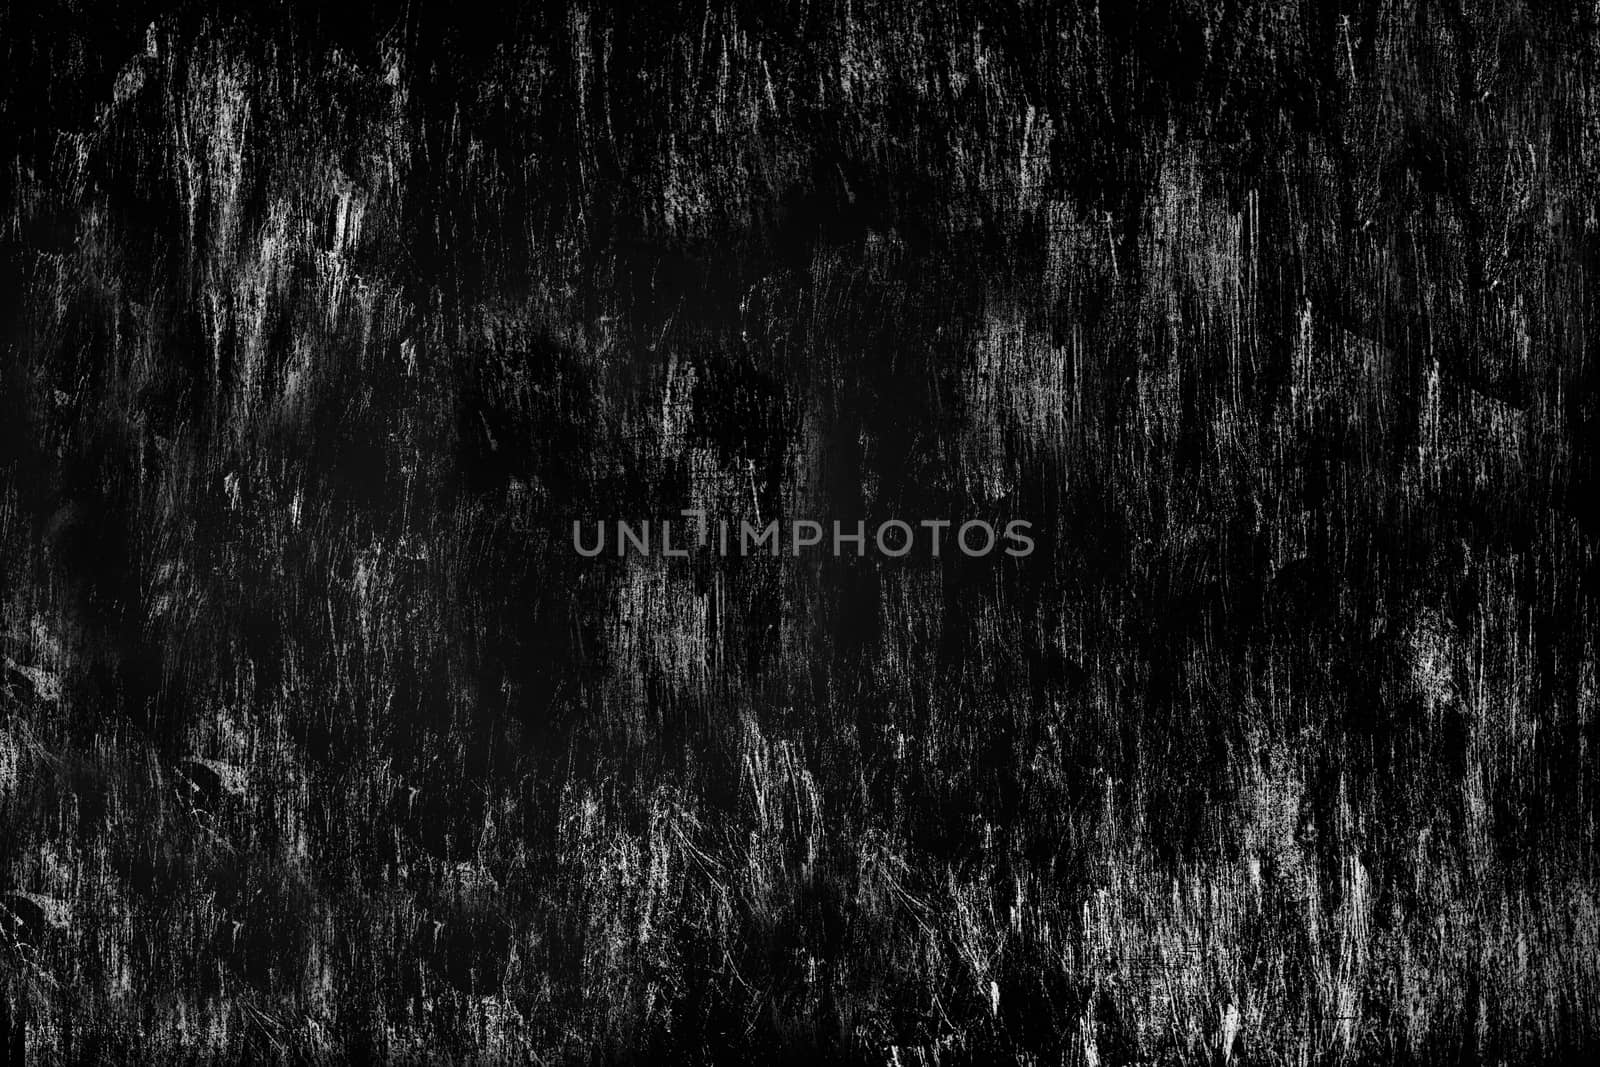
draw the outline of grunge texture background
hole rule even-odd
[[[1600,30],[1592,4],[1496,2],[773,2],[285,4],[18,2],[0,8],[0,1030],[32,1062],[1021,1063],[1564,1063],[1600,1038],[1596,623],[1600,568]],[[672,517],[697,505],[725,519],[1031,519],[1040,549],[1028,558],[579,559],[571,522]]]

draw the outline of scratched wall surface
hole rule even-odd
[[[1596,611],[1600,582],[1600,28],[1592,5],[1484,0],[1259,4],[661,0],[631,5],[36,3],[0,7],[0,1036],[30,1062],[177,1062],[1562,1063],[1600,1040]],[[672,517],[689,507],[728,519],[1031,519],[1039,545],[1030,557],[581,558],[571,522]]]

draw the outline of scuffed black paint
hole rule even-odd
[[[1597,1039],[1596,642],[1597,33],[1590,6],[1504,3],[939,3],[396,5],[15,4],[0,10],[0,623],[0,1028],[13,1058],[45,1062],[319,1061],[1056,1063],[1570,1062]],[[580,558],[571,522],[676,519],[689,507],[729,520],[1030,519],[1040,547],[1032,556]]]

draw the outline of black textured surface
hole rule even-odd
[[[871,1062],[888,1064],[1570,1062],[1600,1033],[1600,904],[1596,874],[1596,438],[1600,433],[1600,31],[1592,5],[1512,3],[704,3],[481,5],[464,2],[207,9],[198,4],[9,4],[0,10],[0,653],[0,1035],[30,1062]],[[723,520],[1029,519],[1039,544],[1032,556],[581,558],[571,522],[671,519],[696,506]]]

